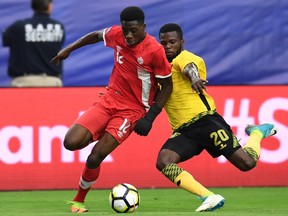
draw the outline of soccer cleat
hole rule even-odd
[[[84,203],[79,202],[75,201],[67,201],[67,204],[71,205],[71,212],[74,213],[79,213],[88,212],[88,210],[85,206]]]
[[[263,134],[263,138],[264,138],[275,135],[277,132],[277,131],[274,126],[273,124],[265,123],[266,124],[256,125],[247,125],[245,129],[246,134],[250,136],[250,135],[254,130],[258,130],[259,131]]]
[[[216,194],[212,194],[212,195],[207,196],[204,201],[195,211],[198,212],[209,211],[213,211],[217,209],[222,207],[224,205],[225,199],[220,195]]]

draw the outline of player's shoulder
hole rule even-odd
[[[192,52],[187,50],[183,50],[179,55],[181,55],[181,57],[186,58],[190,58],[200,61],[204,61],[204,59],[200,56]]]
[[[157,51],[161,49],[165,50],[164,49],[163,46],[158,42],[156,38],[147,33],[146,32],[146,36],[144,40],[143,46],[148,47],[149,47],[149,50],[153,52]]]
[[[115,32],[120,33],[122,34],[122,30],[121,26],[117,25],[114,25],[107,28],[108,29]]]
[[[192,52],[187,50],[183,50],[181,53],[182,55],[191,56],[198,58],[200,58],[202,57]]]
[[[104,32],[106,36],[106,34],[113,35],[118,35],[116,36],[120,35],[124,35],[122,34],[122,30],[121,26],[116,25],[112,25],[114,26],[111,26],[104,28]]]

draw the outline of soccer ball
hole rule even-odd
[[[133,212],[138,208],[140,201],[140,197],[137,188],[130,184],[126,183],[122,183],[117,185],[110,191],[109,198],[110,205],[112,209],[119,213],[129,213]]]

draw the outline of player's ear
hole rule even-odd
[[[180,42],[181,44],[182,49],[184,46],[184,44],[185,40],[183,38]]]
[[[146,24],[144,22],[143,27],[144,31],[146,28]]]

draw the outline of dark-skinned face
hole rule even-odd
[[[125,38],[126,44],[130,46],[134,46],[140,43],[145,37],[145,32],[146,24],[141,24],[137,21],[135,20],[133,21],[123,21],[121,22],[122,28],[122,32]]]
[[[176,31],[171,32],[161,33],[160,33],[159,37],[160,39],[160,43],[161,43],[165,50],[166,57],[170,63],[171,62],[175,57],[179,55],[183,48],[184,40],[180,40]]]

